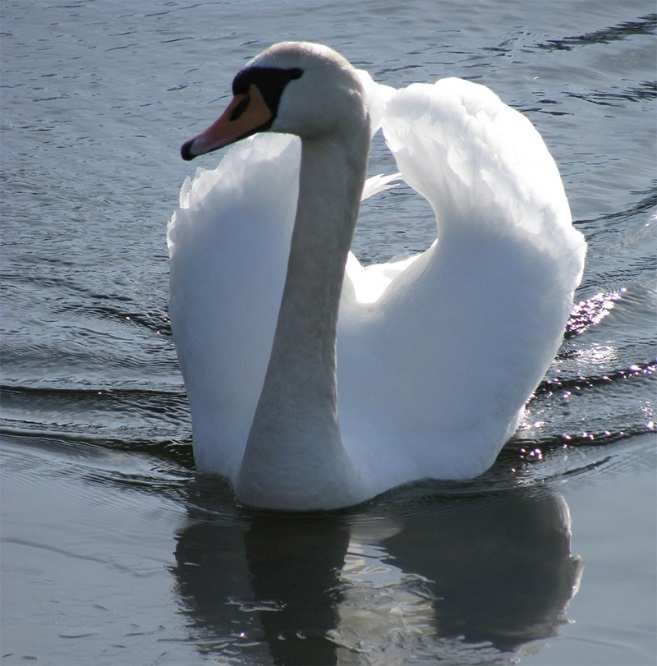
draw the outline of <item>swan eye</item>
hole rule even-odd
[[[241,101],[237,105],[233,110],[229,118],[231,122],[237,120],[244,112],[248,106],[250,99],[249,95],[245,95]]]
[[[299,68],[288,68],[262,67],[254,66],[243,70],[235,77],[232,87],[234,96],[247,93],[251,85],[256,85],[273,116],[277,114],[279,101],[286,86],[291,80],[298,79],[303,75],[303,70]]]

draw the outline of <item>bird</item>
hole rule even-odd
[[[281,511],[325,511],[357,505],[392,489],[424,479],[465,480],[485,473],[521,422],[526,404],[557,352],[584,265],[587,243],[574,226],[559,169],[533,123],[482,84],[451,77],[396,89],[379,83],[328,46],[306,42],[282,42],[267,48],[245,65],[232,80],[233,98],[215,123],[182,145],[181,156],[187,161],[229,146],[216,166],[186,178],[166,233],[170,262],[170,321],[191,410],[194,459],[199,472],[227,477],[242,505]],[[425,251],[386,263],[363,266],[350,250],[361,200],[393,186],[399,178],[429,202],[436,219],[436,238]],[[370,141],[380,129],[400,172],[366,179]]]

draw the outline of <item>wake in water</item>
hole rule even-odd
[[[608,294],[599,294],[575,304],[567,326],[564,344],[547,376],[537,388],[527,406],[526,416],[517,433],[505,446],[492,473],[480,480],[490,484],[503,470],[516,472],[522,465],[542,463],[551,451],[578,448],[614,451],[608,446],[640,435],[655,432],[657,418],[644,408],[622,413],[622,423],[614,407],[618,400],[626,399],[628,392],[637,391],[648,382],[654,383],[657,373],[657,359],[643,360],[595,374],[584,375],[577,373],[577,340],[600,325],[617,306],[622,308],[625,290]],[[0,423],[0,434],[28,445],[57,441],[78,446],[90,445],[130,452],[146,453],[166,463],[188,470],[194,469],[189,411],[184,391],[137,388],[57,388],[45,386],[27,386],[16,383],[0,386],[3,408]],[[127,325],[141,327],[166,337],[171,335],[165,312],[123,314],[113,311],[106,316],[124,320]],[[578,458],[578,464],[588,464]]]

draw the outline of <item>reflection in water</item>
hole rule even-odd
[[[577,587],[581,566],[579,558],[571,556],[570,515],[564,499],[554,493],[515,489],[498,493],[458,499],[433,498],[404,517],[402,530],[385,542],[386,555],[383,559],[406,573],[423,576],[431,594],[436,634],[443,637],[462,637],[468,643],[489,642],[501,651],[513,650],[528,641],[553,635],[564,618],[564,609]]]
[[[426,646],[427,663],[434,663],[437,655],[477,649],[480,660],[494,660],[532,640],[553,636],[565,618],[565,607],[577,588],[581,567],[579,558],[570,555],[570,514],[562,497],[546,490],[516,489],[465,497],[426,496],[378,502],[356,511],[330,515],[287,515],[245,512],[241,517],[209,517],[190,508],[190,522],[179,534],[175,572],[179,592],[199,648],[228,658],[272,661],[276,664],[317,664],[360,663],[363,656],[401,656],[410,649],[421,663]]]
[[[318,520],[311,517],[291,519],[263,515],[256,518],[245,535],[246,554],[255,597],[261,599],[274,599],[281,604],[281,612],[261,614],[261,622],[274,662],[284,664],[335,664],[335,646],[326,640],[326,632],[337,624],[336,607],[339,603],[338,583],[349,541],[349,533],[347,526],[328,516]]]
[[[220,649],[223,656],[250,656],[257,663],[261,662],[263,647],[276,664],[336,664],[336,645],[326,638],[326,633],[338,625],[337,607],[340,602],[340,576],[349,542],[349,527],[344,516],[265,514],[252,514],[241,524],[224,524],[220,521],[206,519],[189,525],[180,533],[176,555],[177,564],[175,571],[181,595],[201,635],[199,641],[207,650]]]

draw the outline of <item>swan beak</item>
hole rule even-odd
[[[221,148],[269,127],[273,120],[273,115],[257,87],[252,84],[247,93],[235,95],[230,103],[221,116],[213,124],[200,134],[183,144],[181,148],[181,156],[186,161]]]

